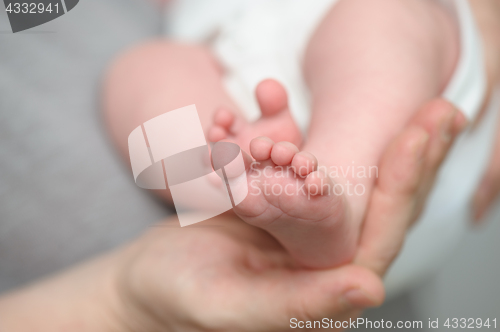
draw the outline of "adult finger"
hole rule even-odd
[[[478,222],[482,219],[492,204],[499,195],[500,193],[500,117],[499,120],[495,144],[487,170],[483,176],[479,186],[476,191],[473,199],[474,217],[475,221]]]
[[[485,97],[479,113],[474,124],[474,128],[481,121],[491,100],[495,86],[500,82],[500,2],[496,0],[472,0],[470,4],[481,35],[483,49],[484,63],[487,83]]]
[[[413,218],[410,223],[415,221],[425,205],[426,199],[433,186],[440,167],[447,155],[454,142],[456,136],[467,126],[468,122],[464,115],[451,103],[443,99],[435,99],[423,106],[420,112],[418,112],[412,120],[411,124],[425,129],[430,136],[429,143],[424,160],[424,168],[415,197],[416,199]]]
[[[417,218],[429,190],[441,164],[458,132],[465,126],[466,120],[449,102],[439,99],[427,104],[419,111],[406,128],[390,145],[381,160],[378,180],[373,192],[363,228],[358,251],[355,262],[363,266],[368,267],[378,274],[383,275],[400,250],[407,230],[413,221]]]

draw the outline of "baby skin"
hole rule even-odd
[[[212,128],[208,131],[208,138],[215,142],[222,139],[232,140],[249,151],[255,161],[248,171],[249,196],[233,209],[242,219],[271,233],[290,253],[300,265],[312,268],[326,268],[346,263],[353,257],[369,195],[377,176],[376,166],[387,144],[404,126],[417,109],[426,101],[440,94],[450,79],[458,58],[458,31],[455,23],[446,9],[431,1],[409,1],[387,0],[370,2],[359,0],[342,1],[329,12],[309,43],[304,65],[304,74],[312,95],[312,118],[305,144],[301,145],[297,127],[291,122],[284,88],[275,80],[265,80],[257,86],[256,96],[262,109],[262,119],[253,125],[245,122],[226,108],[217,110],[214,115]],[[443,136],[453,122],[451,118],[442,120]],[[414,141],[412,147],[417,151],[424,148],[426,141]],[[274,130],[264,130],[263,122],[270,119]],[[283,135],[291,137],[288,141],[282,139]],[[256,138],[247,143],[252,136]]]
[[[221,140],[235,142],[250,154],[253,161],[248,167],[247,176],[249,193],[243,202],[234,207],[234,212],[245,221],[255,226],[260,227],[271,233],[289,252],[300,266],[317,267],[337,265],[349,261],[350,253],[355,250],[357,231],[351,224],[345,214],[349,213],[345,196],[334,193],[335,183],[324,169],[318,169],[318,161],[314,155],[305,151],[300,152],[298,147],[291,142],[278,140],[284,135],[289,135],[296,143],[301,141],[299,130],[293,122],[285,123],[291,118],[287,104],[286,91],[277,81],[269,79],[262,82],[256,88],[256,98],[263,109],[261,119],[255,124],[244,123],[243,119],[238,119],[225,108],[218,110],[214,116],[214,125],[208,132],[208,137],[213,143]],[[256,133],[262,133],[262,122],[273,122],[274,128],[282,128],[279,130],[269,131],[268,136],[260,136],[248,141],[248,137],[252,137],[252,129]],[[238,128],[242,128],[242,135],[239,135]]]
[[[104,109],[111,135],[128,161],[127,137],[132,130],[153,117],[190,104],[196,104],[202,125],[210,142],[226,139],[235,142],[255,160],[248,170],[249,194],[234,210],[244,221],[267,230],[290,252],[300,266],[312,268],[326,268],[352,261],[371,191],[377,177],[376,168],[384,150],[422,104],[441,94],[452,76],[459,56],[458,27],[451,14],[435,0],[340,0],[326,15],[309,42],[303,64],[303,72],[311,97],[311,121],[307,136],[302,137],[289,111],[285,89],[275,80],[265,80],[256,87],[256,95],[263,117],[249,124],[223,87],[223,70],[206,47],[159,41],[147,43],[122,55],[109,70],[105,82]],[[442,133],[445,140],[452,120],[442,118]],[[412,146],[416,153],[425,145],[426,141],[415,141]],[[168,189],[158,193],[168,201],[172,201]]]

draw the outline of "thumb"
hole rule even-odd
[[[262,326],[264,331],[282,331],[289,328],[293,318],[297,321],[317,320],[321,321],[324,318],[333,318],[338,319],[344,317],[349,313],[354,316],[362,309],[381,305],[385,295],[382,280],[375,273],[364,267],[353,265],[348,265],[330,270],[295,270],[279,272],[270,271],[268,275],[264,274],[259,276],[259,280],[252,278],[255,285],[262,289],[253,293],[260,297],[254,301],[260,309],[259,313],[265,312],[267,316]],[[268,328],[274,326],[273,330]],[[259,320],[263,318],[261,314]]]

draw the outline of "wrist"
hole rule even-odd
[[[114,262],[116,258],[114,254],[110,254],[37,283],[7,294],[0,298],[0,330],[19,332],[26,331],[49,331],[54,332],[70,330],[75,332],[94,331],[121,331],[122,323],[116,303],[117,296],[114,285]]]

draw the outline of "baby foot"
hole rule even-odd
[[[241,118],[237,118],[230,110],[223,108],[217,110],[214,116],[214,123],[208,132],[208,139],[212,142],[216,142],[225,139],[235,142],[246,151],[248,151],[250,141],[254,138],[260,136],[266,136],[276,141],[286,141],[291,142],[296,145],[300,145],[302,140],[300,132],[289,111],[286,91],[282,85],[273,79],[268,79],[261,82],[256,88],[256,97],[260,107],[262,115],[257,121],[250,123]]]
[[[318,169],[317,158],[308,152],[300,152],[296,146],[289,142],[275,143],[267,137],[258,137],[250,142],[250,153],[255,160],[250,167],[247,177],[249,189],[247,197],[234,208],[235,213],[248,223],[265,229],[277,239],[300,265],[312,268],[322,268],[335,266],[350,261],[354,254],[358,230],[349,221],[346,201],[343,196],[335,194],[334,183],[324,170]]]

